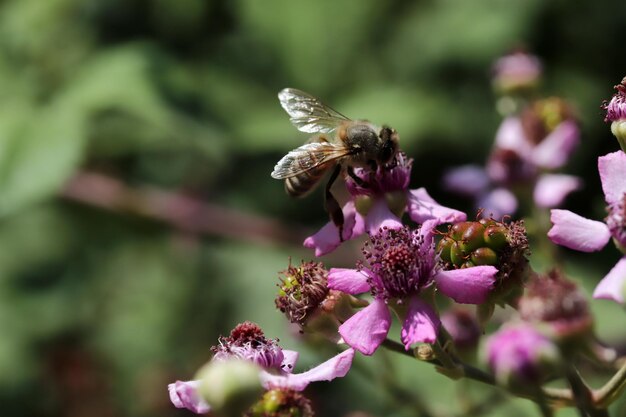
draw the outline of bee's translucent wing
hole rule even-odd
[[[276,179],[284,179],[298,175],[334,161],[349,154],[350,150],[345,147],[326,142],[307,143],[293,150],[283,157],[275,166],[271,176]]]
[[[292,123],[298,130],[308,133],[329,133],[335,130],[341,122],[345,121],[350,119],[322,103],[316,98],[302,91],[295,89],[287,88],[280,91],[278,95],[281,105],[289,115]]]

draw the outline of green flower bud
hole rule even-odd
[[[199,394],[211,405],[211,409],[218,415],[237,416],[243,413],[256,401],[263,391],[259,374],[260,370],[259,366],[249,361],[234,359],[220,361],[212,361],[203,366],[198,372],[195,378],[201,380],[198,390]]]
[[[355,207],[358,213],[362,215],[362,216],[366,216],[372,207],[374,203],[374,201],[371,196],[365,195],[359,195],[355,197]]]
[[[407,203],[407,193],[401,189],[397,191],[389,192],[385,193],[385,199],[387,203],[388,207],[392,213],[401,218],[405,210]]]

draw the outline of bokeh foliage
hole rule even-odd
[[[319,192],[306,201],[290,201],[269,174],[277,158],[306,139],[287,122],[275,94],[287,85],[309,91],[349,116],[387,123],[399,129],[404,149],[415,159],[413,185],[426,186],[440,202],[469,209],[468,202],[442,192],[439,175],[453,165],[484,161],[499,121],[490,87],[489,69],[493,59],[521,43],[542,57],[546,68],[545,93],[564,96],[575,104],[583,126],[583,144],[568,171],[586,178],[586,190],[568,199],[568,207],[597,219],[603,216],[595,159],[617,147],[600,117],[599,103],[611,93],[610,87],[624,76],[625,1],[603,0],[575,5],[565,1],[474,0],[379,1],[201,0],[4,0],[0,5],[0,409],[3,416],[147,416],[186,415],[173,409],[167,400],[166,383],[187,378],[209,357],[209,346],[241,320],[253,319],[289,348],[305,349],[304,363],[311,364],[333,353],[330,348],[314,350],[299,342],[273,306],[276,272],[286,267],[287,257],[308,258],[312,255],[284,242],[261,245],[216,234],[194,233],[136,215],[101,210],[60,195],[65,183],[82,171],[95,171],[139,188],[154,187],[191,196],[238,213],[251,213],[281,220],[300,239],[299,224],[312,230],[326,221]],[[387,395],[384,370],[395,369],[409,388],[434,402],[436,410],[459,410],[454,386],[428,366],[412,365],[380,354],[383,365],[361,359],[348,379],[310,389],[320,415],[334,417],[359,408],[380,416],[416,415],[409,402],[402,404]],[[591,288],[617,257],[609,252],[568,264],[568,272]],[[613,306],[596,302],[600,334],[614,343],[625,343],[602,318],[621,313]],[[517,400],[489,415],[526,416],[531,405]],[[374,380],[362,377],[372,371],[384,376]]]

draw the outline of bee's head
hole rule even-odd
[[[395,129],[393,129],[387,126],[383,126],[380,132],[379,136],[382,144],[379,156],[380,158],[379,162],[384,165],[390,162],[394,157],[398,151],[399,145],[399,138],[398,134]]]

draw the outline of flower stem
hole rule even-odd
[[[607,407],[620,396],[626,386],[626,364],[625,362],[615,375],[601,388],[595,392],[594,398],[596,406],[601,407]]]
[[[576,406],[578,409],[581,417],[608,417],[608,411],[605,409],[596,408],[596,404],[594,404],[594,396],[592,390],[588,387],[575,367],[571,366],[567,372],[567,379],[572,389]]]

